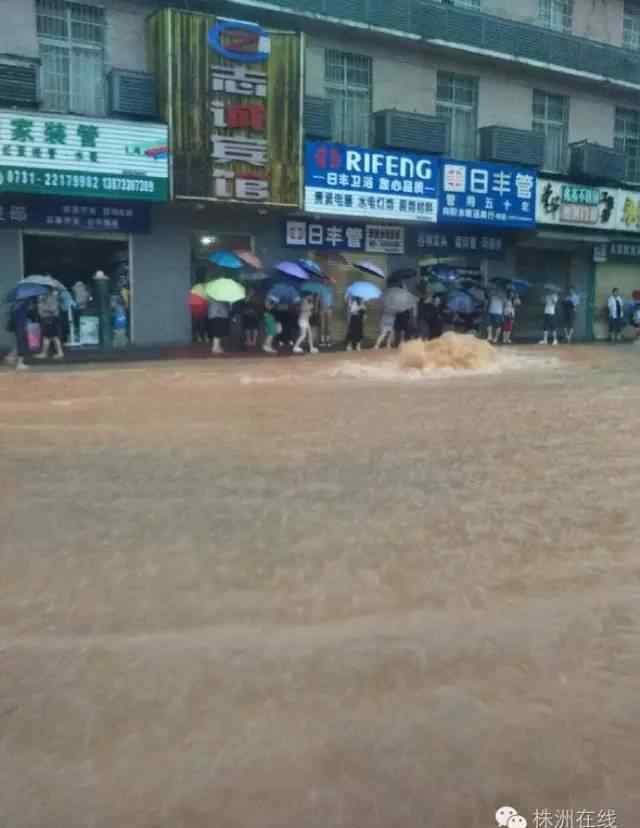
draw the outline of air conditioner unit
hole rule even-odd
[[[333,136],[333,105],[332,101],[324,98],[306,96],[304,100],[304,113],[303,118],[304,132],[307,137],[320,140],[331,140]]]
[[[570,173],[575,176],[588,178],[596,180],[619,181],[625,181],[625,155],[611,148],[586,141],[582,141],[570,145],[571,158],[570,165]]]
[[[493,125],[479,129],[480,139],[480,156],[482,160],[513,164],[519,164],[537,167],[542,167],[544,163],[545,143],[545,133]]]
[[[39,107],[38,80],[38,69],[37,62],[7,55],[0,55],[0,105],[12,107],[35,108]]]
[[[154,77],[145,73],[126,71],[115,69],[109,75],[110,115],[143,118],[157,118],[157,109]]]
[[[449,147],[449,121],[440,117],[405,112],[394,110],[383,110],[373,114],[373,129],[375,146],[379,148],[398,149],[430,154],[447,154]]]

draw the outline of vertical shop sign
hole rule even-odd
[[[219,18],[211,15],[166,9],[153,15],[148,22],[151,58],[158,85],[161,112],[171,124],[174,196],[224,202],[299,206],[300,137],[301,36],[296,33],[264,29],[257,24]]]

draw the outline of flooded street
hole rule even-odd
[[[488,369],[462,376],[443,371],[427,378],[398,369],[395,356],[368,353],[288,359],[197,360],[0,374],[1,571],[0,618],[0,823],[11,828],[492,828],[497,807],[511,805],[533,825],[535,810],[593,810],[595,828],[600,810],[615,809],[619,826],[635,826],[640,805],[640,560],[639,347],[516,348]]]

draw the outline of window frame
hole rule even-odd
[[[325,48],[324,53],[324,80],[325,96],[333,103],[335,116],[333,125],[334,139],[339,143],[369,147],[371,139],[371,118],[373,107],[373,60],[371,56],[339,49]],[[349,125],[346,116],[349,96],[367,98],[367,112],[359,126]],[[348,76],[360,71],[367,71],[367,83],[359,83]],[[342,76],[340,80],[330,77],[330,68],[342,67]],[[335,112],[338,99],[341,99],[343,110],[339,118]]]
[[[637,0],[624,0],[623,15],[623,47],[635,51],[640,50],[640,2]]]
[[[538,21],[540,25],[547,29],[567,34],[573,33],[574,7],[574,0],[538,0]],[[554,24],[554,13],[559,13],[562,21],[561,25]],[[561,6],[565,8],[558,8]]]
[[[625,155],[625,181],[634,184],[640,183],[640,109],[616,106],[614,116],[614,148]],[[635,151],[631,153],[626,143],[632,140],[636,143]],[[634,120],[633,134],[629,134],[628,123]],[[618,126],[620,121],[624,121],[624,128],[620,136]]]
[[[567,172],[569,159],[569,132],[570,110],[570,100],[568,96],[552,93],[539,89],[532,89],[532,131],[541,132],[545,135],[545,157],[544,170],[550,172]],[[547,153],[546,144],[549,127],[559,127],[563,130],[562,155],[559,166],[547,166]],[[549,116],[550,103],[554,99],[560,102],[563,116],[562,121]],[[544,97],[544,114],[542,118],[538,117],[536,111],[536,97]],[[542,129],[537,128],[536,124],[543,125]]]
[[[436,115],[448,118],[450,127],[450,149],[452,156],[460,160],[476,160],[478,148],[478,119],[479,77],[441,70],[436,73]],[[457,143],[454,112],[472,113],[472,125],[471,134],[466,141]],[[456,99],[456,90],[460,90],[466,84],[472,99],[470,104]],[[445,98],[440,95],[442,83],[451,83],[452,94],[450,99]],[[465,149],[460,152],[458,148],[464,144]]]
[[[44,110],[66,114],[75,114],[93,117],[103,117],[106,113],[106,60],[107,18],[105,6],[99,5],[95,6],[70,0],[36,0],[36,31],[41,59],[47,50],[56,50],[66,58],[66,88],[60,97],[64,96],[64,104],[57,105],[47,100],[47,94],[54,96],[55,92],[48,92],[49,87],[45,79],[45,63],[42,59],[40,74],[40,87]],[[82,75],[82,71],[74,71],[74,66],[80,59],[80,53],[91,53],[97,57],[97,73],[99,77],[92,107],[76,106],[79,101],[87,100],[90,96],[84,91],[87,87],[77,81]],[[73,32],[81,25],[101,31],[100,39],[81,39]],[[64,34],[44,31],[46,21],[57,20],[64,23]],[[94,16],[94,20],[82,20],[78,12],[89,12],[89,17]],[[62,14],[55,14],[56,6]]]

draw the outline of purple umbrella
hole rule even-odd
[[[304,280],[309,279],[309,275],[298,263],[287,261],[283,261],[276,265],[275,269],[284,274],[297,279]]]
[[[354,263],[354,267],[368,274],[373,275],[379,278],[384,279],[386,278],[385,272],[379,266],[367,261],[363,261]]]

